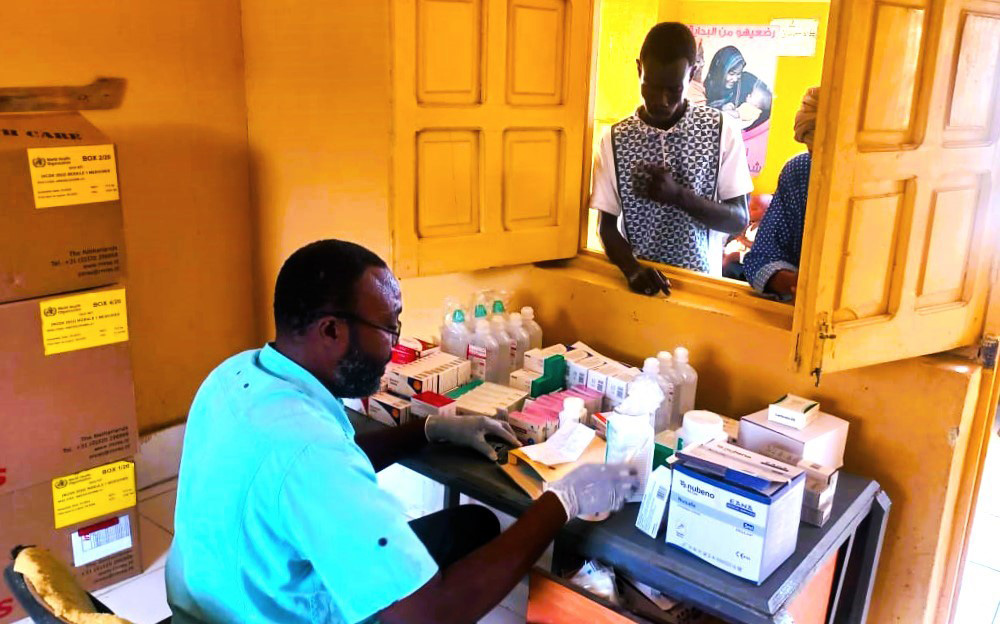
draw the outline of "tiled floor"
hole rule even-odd
[[[176,481],[170,481],[139,491],[140,536],[144,573],[110,587],[94,592],[97,597],[106,604],[118,615],[139,624],[155,624],[171,615],[166,600],[164,573],[166,557],[172,539],[175,501],[176,497]],[[527,596],[525,587],[518,587],[505,602],[503,606],[499,607],[482,620],[480,624],[508,624],[523,623]],[[30,619],[24,619],[14,624],[31,624]]]
[[[994,436],[987,454],[976,515],[974,519],[954,624],[1000,624],[1000,437]]]

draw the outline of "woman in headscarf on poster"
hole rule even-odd
[[[721,110],[740,120],[744,131],[750,130],[770,119],[772,95],[770,88],[761,80],[746,69],[747,61],[736,46],[725,46],[717,51],[711,61],[704,84],[708,106]]]

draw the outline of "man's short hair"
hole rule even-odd
[[[693,35],[687,26],[678,22],[663,22],[652,27],[645,37],[640,53],[640,61],[653,60],[665,64],[681,59],[686,59],[693,67],[697,61],[697,44]]]
[[[369,267],[385,268],[386,264],[379,256],[362,246],[341,240],[328,239],[311,243],[294,252],[285,262],[280,270],[275,285],[273,306],[277,334],[301,333],[312,323],[324,315],[333,312],[353,312],[355,305],[355,285]]]

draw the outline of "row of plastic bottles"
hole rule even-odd
[[[473,377],[496,383],[507,384],[512,371],[522,368],[525,351],[542,346],[542,329],[534,319],[534,310],[530,307],[523,307],[520,312],[506,313],[511,300],[505,291],[498,291],[490,303],[490,291],[481,291],[475,295],[473,303],[473,324],[470,329],[465,310],[452,298],[446,300],[446,312],[441,331],[441,345],[443,352],[471,360]],[[493,315],[482,314],[488,304]]]
[[[669,429],[673,430],[680,427],[685,413],[694,409],[698,377],[696,370],[689,364],[689,351],[683,347],[677,347],[672,354],[670,351],[660,351],[657,356],[648,358],[644,361],[642,377],[656,383],[664,397],[659,408],[655,411],[653,425],[656,433]]]

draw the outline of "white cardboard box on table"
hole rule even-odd
[[[679,453],[674,467],[668,514],[667,541],[730,573],[760,584],[793,553],[796,547],[805,479],[804,471],[721,441],[713,441]]]

